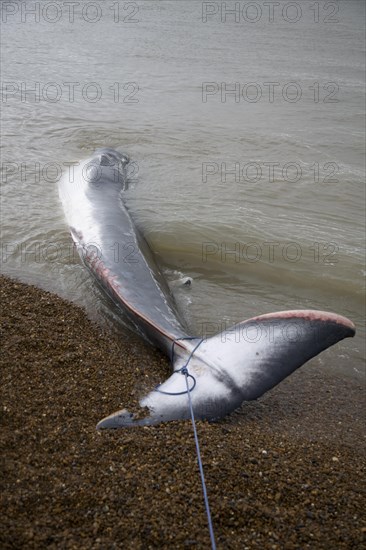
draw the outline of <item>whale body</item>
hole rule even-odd
[[[350,320],[337,314],[314,310],[294,310],[266,314],[246,320],[212,337],[203,340],[190,334],[176,306],[174,298],[147,242],[135,226],[123,200],[123,191],[126,185],[126,167],[129,162],[128,156],[110,148],[97,149],[92,157],[82,162],[75,171],[73,180],[65,176],[60,182],[59,193],[73,240],[84,263],[102,288],[123,311],[140,334],[171,357],[173,373],[165,382],[140,400],[141,410],[134,414],[125,410],[117,411],[99,422],[97,429],[156,424],[165,421],[190,418],[186,380],[189,372],[189,389],[195,418],[212,420],[219,419],[240,406],[243,401],[256,399],[272,388],[311,358],[344,338],[355,336],[355,327]]]

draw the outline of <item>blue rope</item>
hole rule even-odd
[[[159,389],[160,385],[158,386],[153,390],[166,395],[178,396],[183,395],[191,392],[195,388],[196,384],[196,379],[191,375],[187,372],[187,376],[193,380],[193,384],[191,388],[188,387],[186,390],[179,392],[167,392]],[[194,347],[189,356],[187,361],[184,366],[172,372],[174,373],[182,373],[183,375],[183,370],[187,367],[193,355],[196,350],[200,345],[204,339],[200,339],[196,346]],[[179,340],[193,340],[197,338],[193,337],[181,337],[183,338],[178,338],[174,340],[172,346],[171,359],[172,365],[174,362],[174,349],[175,343]]]
[[[185,376],[191,418],[194,434],[197,456],[201,479],[203,492],[206,511],[211,542],[212,550],[216,550],[216,546],[211,516],[208,498],[203,468],[199,445],[198,437],[196,427],[191,397],[188,384],[188,371],[186,366],[182,371]]]
[[[198,437],[196,427],[191,395],[192,390],[196,387],[196,379],[188,371],[188,365],[194,353],[203,341],[201,338],[200,340],[191,352],[185,365],[181,368],[173,372],[179,372],[185,376],[186,386],[187,390],[175,393],[171,392],[165,392],[155,387],[155,391],[168,395],[176,396],[186,394],[188,395],[189,406],[194,435],[197,457],[201,480],[208,524],[211,542],[211,546],[212,550],[216,550],[216,546],[211,515],[204,474],[202,461],[201,457]],[[171,359],[174,363],[174,346],[177,340],[189,340],[196,339],[193,337],[187,337],[183,338],[178,338],[173,341]],[[189,388],[188,378],[192,378],[193,382],[193,386]]]

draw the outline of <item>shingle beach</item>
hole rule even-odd
[[[42,290],[1,277],[1,488],[0,545],[1,549],[90,549],[209,548],[210,544],[191,422],[174,422],[152,427],[96,432],[95,425],[102,417],[116,410],[133,405],[144,388],[149,389],[168,376],[168,359],[143,341],[122,341],[90,321],[82,309]],[[222,549],[365,549],[365,470],[364,387],[353,380],[329,376],[311,362],[258,401],[245,404],[235,413],[217,423],[198,422],[197,426],[217,546]]]

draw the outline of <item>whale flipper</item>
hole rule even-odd
[[[156,390],[152,391],[140,401],[141,407],[147,408],[148,415],[142,418],[137,417],[125,410],[116,412],[98,423],[97,429],[156,424],[165,421],[190,418],[185,378],[179,369],[186,364],[188,371],[195,383],[190,393],[196,418],[212,420],[219,419],[234,410],[244,401],[256,399],[272,388],[310,359],[332,345],[345,338],[354,336],[355,330],[353,323],[346,318],[333,313],[311,310],[295,310],[267,314],[244,321],[200,343],[199,339],[193,341],[185,356],[180,355],[176,357],[173,374]]]

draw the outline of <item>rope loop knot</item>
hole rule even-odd
[[[179,392],[170,392],[164,391],[159,389],[161,385],[155,386],[154,391],[161,393],[165,395],[177,396],[184,395],[193,391],[196,386],[197,382],[195,377],[189,373],[188,369],[188,365],[194,353],[203,341],[201,338],[195,347],[194,347],[189,356],[186,363],[180,368],[172,372],[175,373],[181,373],[186,377],[187,389],[183,391]],[[193,337],[181,337],[183,338],[178,338],[173,341],[172,347],[171,360],[174,364],[174,349],[176,341],[187,340],[193,340],[197,338]],[[191,387],[188,386],[188,378],[191,378],[193,382]]]

